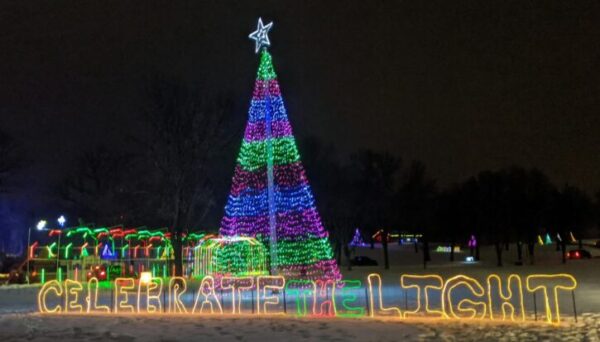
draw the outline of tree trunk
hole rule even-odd
[[[455,240],[456,239],[452,238],[450,244],[450,262],[454,262],[454,248],[453,248],[455,244]]]
[[[414,245],[415,253],[419,254],[418,253],[418,243],[416,239],[415,238]]]
[[[182,276],[183,274],[182,255],[182,243],[181,239],[182,235],[182,230],[179,226],[175,231],[176,232],[173,237],[174,262],[175,262],[175,275],[173,276]]]
[[[567,260],[566,259],[566,242],[564,238],[561,242],[561,247],[562,259],[562,263],[565,264]]]
[[[349,249],[347,242],[346,244],[345,242],[344,247],[344,253],[348,263],[348,264],[347,268],[349,272],[350,271],[352,270],[351,253],[350,247]]]
[[[382,243],[384,258],[384,266],[386,270],[389,269],[389,262],[388,247],[388,243],[387,239],[388,235],[387,230],[383,229]]]
[[[339,238],[337,238],[335,242],[335,250],[336,260],[338,265],[341,265],[341,257],[342,245]]]
[[[528,251],[530,260],[530,264],[533,265],[534,263],[534,254],[535,242],[532,242],[531,239],[528,243]]]
[[[182,276],[182,256],[181,235],[183,229],[181,227],[181,208],[180,204],[181,200],[179,196],[180,194],[180,190],[177,190],[175,198],[174,217],[172,226],[170,230],[172,235],[171,239],[173,248],[174,258],[175,274],[172,274],[172,276]]]
[[[495,242],[495,247],[497,259],[497,265],[498,267],[502,267],[502,247],[500,242],[498,241]]]
[[[480,260],[480,251],[479,244],[478,242],[475,248],[475,260],[478,261]]]
[[[428,263],[431,259],[430,257],[428,241],[424,239],[423,244],[423,255],[424,269],[428,268],[427,267],[427,261]]]
[[[521,263],[522,263],[522,244],[519,240],[519,242],[517,242],[517,261]]]
[[[579,249],[583,249],[583,243],[581,238],[579,239],[578,240],[578,247]]]

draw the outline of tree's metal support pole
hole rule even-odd
[[[370,312],[369,297],[368,292],[366,286],[364,290],[365,292],[365,303],[367,314],[367,316],[370,316]]]
[[[277,256],[277,241],[275,204],[273,163],[274,159],[272,140],[272,129],[271,124],[272,120],[271,113],[272,108],[271,103],[270,96],[268,93],[267,82],[263,83],[263,91],[265,103],[266,139],[267,159],[267,170],[268,192],[269,225],[270,233],[270,239],[269,243],[270,251],[270,267],[271,275],[276,275],[278,263]]]
[[[536,294],[534,291],[533,296],[534,312],[535,321],[537,321],[537,305]]]
[[[577,323],[578,322],[577,311],[575,297],[575,292],[576,291],[572,290],[572,301],[574,313],[575,322]]]

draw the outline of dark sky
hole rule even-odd
[[[292,124],[298,136],[315,135],[347,152],[363,148],[386,149],[406,159],[421,159],[442,184],[459,181],[484,169],[495,169],[515,164],[543,169],[557,184],[569,182],[592,192],[600,189],[600,4],[596,1],[331,1],[58,1],[14,0],[0,3],[0,125],[22,141],[35,179],[29,184],[35,193],[61,176],[69,160],[82,149],[102,142],[119,149],[135,126],[135,119],[144,104],[145,79],[156,74],[200,83],[235,96],[237,120],[230,127],[241,132],[259,60],[247,35],[254,30],[258,16],[275,23],[270,35],[274,60]],[[231,173],[236,155],[230,155]]]

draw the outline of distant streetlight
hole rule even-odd
[[[64,226],[66,222],[66,217],[65,219],[64,215],[61,215],[57,220],[60,226],[63,227],[64,227]]]
[[[40,231],[44,229],[47,223],[47,221],[45,220],[40,220],[37,224],[36,226],[37,230],[41,230]]]
[[[31,227],[29,227],[28,230],[27,254],[27,282],[29,285],[30,281],[30,261],[32,252],[30,244],[31,242]],[[46,227],[47,221],[45,220],[41,220],[37,223],[36,228],[39,231],[47,230],[44,228]]]

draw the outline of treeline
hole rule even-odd
[[[424,234],[423,244],[426,259],[429,241],[445,242],[451,245],[467,243],[471,235],[475,235],[479,243],[475,252],[479,258],[479,244],[495,245],[498,265],[502,266],[502,254],[508,244],[517,244],[517,260],[522,261],[525,247],[530,256],[534,255],[538,235],[550,234],[554,241],[558,233],[563,240],[556,246],[561,249],[564,261],[566,247],[571,231],[578,239],[597,236],[600,219],[600,191],[593,198],[584,191],[572,185],[557,186],[540,170],[514,166],[495,171],[487,170],[448,187],[440,187],[433,176],[427,174],[425,165],[419,161],[405,162],[400,158],[385,152],[367,150],[356,153],[343,160],[332,145],[325,146],[315,139],[308,139],[302,146],[304,162],[316,195],[318,206],[335,243],[338,261],[344,253],[349,258],[348,243],[352,240],[355,227],[360,227],[366,237],[381,229],[388,233],[393,230]],[[387,244],[383,243],[385,267],[389,268]]]

